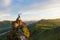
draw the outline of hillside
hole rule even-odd
[[[30,32],[31,33],[30,40],[60,40],[60,19],[53,19],[45,20],[47,19],[43,19],[37,22],[32,22],[34,23],[30,22],[26,22],[30,24],[29,25],[28,24]],[[4,22],[0,22],[0,34],[5,32],[9,30],[10,28],[10,21],[2,21]],[[7,34],[6,34],[2,36],[0,36],[0,38],[1,40],[6,40],[7,36]],[[31,25],[31,23],[32,23],[32,24]],[[3,39],[3,38],[4,38],[5,39]]]
[[[60,24],[59,26],[60,22],[60,21],[57,20],[60,20],[60,19],[48,20],[42,19],[44,20],[41,20],[31,25],[29,25],[30,27],[31,36],[31,40],[60,40]]]
[[[11,28],[10,25],[11,27],[10,23],[11,25],[10,21],[4,21],[0,22],[0,34],[5,32]]]
[[[10,21],[0,21],[0,40],[6,40],[7,36],[6,32],[10,30],[11,27],[9,26],[11,26],[10,23],[11,25]]]

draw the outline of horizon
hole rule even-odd
[[[44,19],[56,19],[60,18],[60,0],[0,0],[0,21],[9,20],[15,20],[20,12],[22,14],[21,17],[22,20],[25,21],[39,20]]]
[[[56,20],[60,19],[60,18],[55,18],[53,19],[46,19],[34,20],[24,20],[20,19],[24,22],[35,21],[46,20]],[[0,22],[7,21],[15,21],[17,19],[13,20],[0,20]]]

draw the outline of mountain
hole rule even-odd
[[[28,26],[31,34],[30,35],[30,40],[60,40],[60,19],[41,19],[43,20],[35,21],[25,21],[25,23],[30,24]],[[0,33],[3,33],[9,30],[10,28],[10,21],[2,21],[4,22],[0,22]],[[7,34],[6,34],[2,36],[0,36],[0,38],[2,40],[6,40]],[[4,29],[5,28],[7,29]]]
[[[27,25],[32,24],[38,22],[36,21],[24,21]]]
[[[10,23],[11,25],[10,21],[3,21],[1,22],[0,23],[0,34],[4,32],[5,32],[11,28],[10,25],[11,27]]]
[[[11,28],[11,24],[10,21],[0,21],[0,40],[6,40],[7,36],[8,33],[7,33],[10,29]]]
[[[30,26],[29,30],[30,28],[31,36],[31,40],[60,40],[60,25],[59,25],[60,23],[60,19],[53,19],[45,20],[47,19],[43,19],[33,24],[29,25]]]
[[[6,33],[10,30],[11,26],[11,22],[13,21],[0,21],[0,40],[7,40],[7,35],[10,33]],[[32,24],[36,21],[23,21],[28,24]]]
[[[10,21],[0,21],[0,28],[9,27],[10,27],[10,23],[11,25]]]

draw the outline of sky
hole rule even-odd
[[[45,19],[53,19],[60,18],[60,0],[0,0],[0,21],[5,20],[15,20],[17,18],[18,14],[21,14],[21,19],[24,21],[36,20]]]

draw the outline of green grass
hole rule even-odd
[[[3,40],[7,40],[7,38],[8,32],[7,34],[0,36],[0,39]]]
[[[57,22],[54,21],[53,23],[52,20],[43,20],[39,21],[36,23],[28,26],[30,26],[31,38],[31,40],[60,40],[60,26],[59,25],[60,23],[56,21]]]
[[[33,24],[31,24],[29,25],[29,29],[31,34],[30,39],[33,40],[60,40],[60,21],[58,20],[41,20]],[[6,34],[2,36],[0,38],[2,40],[7,40],[7,34]],[[6,30],[0,30],[0,33],[2,31],[3,32]],[[5,27],[8,28],[6,27],[7,25],[7,23],[6,25]],[[3,28],[2,25],[1,28]]]

